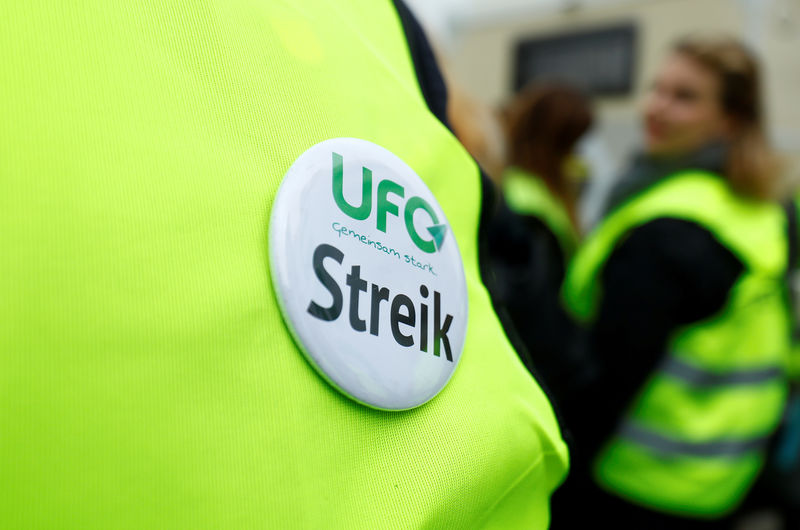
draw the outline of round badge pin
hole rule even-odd
[[[390,151],[365,139],[335,138],[316,144],[300,155],[288,170],[277,193],[270,218],[269,247],[272,281],[283,316],[301,351],[320,375],[339,391],[361,404],[384,410],[403,410],[420,406],[435,397],[449,381],[460,360],[467,328],[468,298],[460,252],[445,215],[431,191],[411,167]]]

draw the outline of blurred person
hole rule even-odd
[[[199,4],[9,3],[2,5],[0,97],[5,107],[0,125],[0,374],[0,466],[4,485],[0,502],[0,528],[546,528],[549,496],[567,471],[567,452],[549,402],[504,338],[477,270],[482,181],[478,167],[445,126],[446,92],[421,29],[403,4],[385,1],[213,2]],[[415,266],[395,250],[417,258]]]
[[[790,393],[780,429],[773,442],[764,475],[759,484],[757,504],[785,514],[785,528],[800,528],[800,213],[800,196],[795,192],[794,197],[784,202],[784,210],[786,214],[790,269],[787,276],[792,322],[792,349],[787,371],[790,382]]]
[[[565,302],[587,328],[587,362],[575,377],[582,387],[560,403],[563,418],[574,439],[573,476],[554,500],[554,528],[576,528],[591,520],[605,520],[617,528],[727,528],[730,516],[744,500],[764,465],[767,448],[780,419],[786,399],[789,320],[784,287],[788,258],[784,215],[773,197],[778,175],[776,157],[765,139],[758,63],[754,56],[734,39],[693,36],[677,43],[658,71],[643,106],[645,152],[637,158],[612,193],[606,217],[589,236],[571,264],[565,282]]]
[[[447,116],[453,132],[465,148],[473,157],[494,183],[499,181],[505,165],[506,140],[503,132],[500,116],[493,108],[478,101],[452,79],[446,79],[448,91],[447,108]]]
[[[790,269],[787,275],[788,289],[791,303],[792,315],[792,354],[790,360],[789,374],[792,380],[800,383],[800,192],[794,191],[791,198],[785,201],[783,205],[787,224],[787,243],[789,247],[789,259]]]
[[[574,153],[576,145],[591,127],[593,120],[591,105],[583,94],[567,84],[530,84],[516,96],[504,110],[507,148],[507,165],[500,184],[502,192],[488,223],[488,239],[489,285],[495,305],[506,318],[507,331],[518,338],[526,347],[530,363],[554,395],[565,389],[573,362],[568,352],[575,329],[562,309],[560,292],[567,264],[576,250],[579,238],[576,208],[583,168]]]
[[[568,260],[574,252],[578,238],[577,202],[580,189],[586,176],[586,169],[575,154],[576,145],[590,129],[594,119],[590,102],[582,93],[568,85],[549,84],[530,86],[518,95],[505,110],[508,163],[502,179],[503,195],[511,210],[519,214],[539,218],[556,235],[563,250],[562,261]]]

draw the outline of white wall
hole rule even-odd
[[[639,130],[637,108],[639,98],[669,46],[677,37],[694,32],[722,32],[734,34],[749,44],[760,56],[764,65],[765,100],[771,137],[793,164],[792,174],[800,167],[800,0],[407,0],[426,26],[442,57],[451,78],[479,101],[495,106],[510,95],[513,46],[518,38],[600,26],[626,20],[635,22],[638,27],[639,42],[634,94],[619,98],[598,99],[598,121],[592,153],[596,176],[602,184],[613,176],[639,140]]]

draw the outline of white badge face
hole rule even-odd
[[[411,168],[391,152],[375,144],[360,139],[340,138],[323,141],[304,152],[288,170],[277,194],[271,215],[269,248],[273,282],[286,323],[308,360],[328,382],[352,399],[371,407],[387,410],[401,410],[416,407],[433,398],[445,386],[459,362],[466,333],[468,307],[466,285],[460,254],[446,217],[429,189]]]

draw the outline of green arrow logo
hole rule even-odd
[[[428,232],[430,233],[434,240],[436,245],[437,250],[440,250],[447,230],[447,224],[439,224],[427,228]]]

